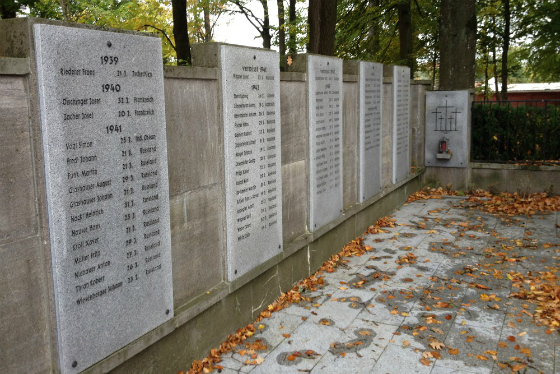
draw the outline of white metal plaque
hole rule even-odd
[[[463,90],[461,91],[435,91],[426,93],[425,162],[426,166],[451,167],[455,167],[466,168],[468,164],[468,133],[469,107],[469,90]]]
[[[310,156],[309,167],[310,195],[310,231],[314,231],[341,215],[343,208],[342,163],[342,91],[343,87],[342,74],[342,60],[336,58],[312,55],[308,55],[307,67],[308,87],[308,99]]]
[[[360,123],[359,142],[359,201],[363,202],[380,192],[382,188],[381,172],[382,168],[382,149],[381,145],[382,133],[382,119],[383,75],[383,65],[379,63],[366,62],[362,61],[359,64],[359,125]]]
[[[63,374],[80,372],[171,318],[173,314],[168,178],[161,41],[154,37],[36,24],[34,28],[45,173],[58,337],[60,370]]]
[[[282,189],[281,166],[280,85],[279,56],[277,52],[221,45],[221,72],[222,80],[226,197],[227,243],[227,266],[228,280],[234,280],[276,255],[282,252]]]

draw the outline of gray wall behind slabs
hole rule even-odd
[[[392,79],[385,76],[383,88],[382,192],[362,203],[358,203],[358,153],[356,148],[358,132],[358,77],[347,73],[343,79],[343,195],[344,214],[314,233],[309,231],[309,134],[307,126],[307,75],[303,72],[282,72],[280,82],[283,253],[232,282],[226,282],[225,209],[223,132],[218,68],[204,66],[183,68],[167,66],[164,70],[164,84],[167,136],[173,277],[174,318],[88,369],[83,373],[160,373],[186,370],[193,359],[201,359],[231,332],[253,321],[265,307],[296,282],[314,272],[327,259],[349,241],[363,233],[366,228],[404,202],[407,196],[421,187],[421,178],[414,174],[398,184],[392,184]],[[87,28],[92,27],[32,19],[0,20],[0,30],[5,37],[0,46],[0,61],[0,189],[0,334],[0,373],[58,373],[55,323],[43,167],[31,30],[33,22],[42,22]],[[428,84],[416,84],[411,87],[411,146],[412,164],[420,166],[423,147],[423,100]]]

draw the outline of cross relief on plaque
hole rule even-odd
[[[463,120],[459,116],[462,112],[457,109],[457,107],[448,104],[448,100],[445,100],[445,105],[441,106],[437,106],[434,111],[430,112],[434,115],[432,116],[434,127],[434,131],[446,132],[453,131],[458,131],[458,121],[459,123]]]
[[[425,118],[426,122],[425,133],[425,162],[426,166],[450,167],[466,167],[468,163],[468,138],[469,108],[469,91],[463,90],[461,91],[431,91],[426,93],[426,109]]]

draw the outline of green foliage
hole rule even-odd
[[[531,37],[531,50],[529,58],[529,69],[536,79],[543,81],[560,81],[560,2],[549,0],[532,0],[527,12],[525,24],[526,27],[525,34]]]
[[[335,54],[339,57],[345,59],[356,59],[392,64],[407,65],[400,57],[400,53],[397,4],[402,0],[377,1],[345,0],[339,0],[335,48]],[[440,0],[411,0],[413,39],[413,57],[416,62],[413,70],[418,71],[418,76],[425,77],[433,77],[439,53],[438,43],[439,29],[438,24]]]
[[[74,0],[68,2],[68,12],[66,16],[68,21],[123,29],[155,33],[159,34],[162,38],[162,50],[164,62],[168,63],[174,60],[174,50],[172,34],[172,16],[170,2],[165,0]],[[59,0],[40,0],[30,8],[30,16],[62,20],[64,16]]]
[[[472,134],[472,160],[497,161],[501,162],[510,161],[525,161],[560,160],[560,105],[549,105],[545,107],[543,103],[537,103],[541,106],[523,106],[514,107],[504,101],[503,105],[484,103],[475,103],[472,114],[473,119]]]
[[[26,7],[32,6],[37,0],[0,0],[0,19],[11,18],[15,18],[22,9]]]
[[[271,25],[271,30],[273,31],[272,42],[273,46],[279,46],[279,34],[278,32],[280,27],[284,27],[286,38],[286,51],[294,50],[298,52],[305,52],[309,40],[308,35],[307,12],[306,6],[304,6],[307,0],[296,0],[296,18],[294,22],[289,22],[289,4],[284,0],[284,17],[285,21],[284,25],[276,26]],[[292,34],[296,36],[295,40],[290,39],[289,34]]]
[[[204,43],[206,35],[204,13],[204,7],[207,5],[210,17],[209,21],[212,30],[221,16],[226,12],[226,8],[227,0],[187,0],[187,7],[189,35],[191,40],[196,43]],[[213,35],[210,35],[211,40]]]
[[[335,44],[335,55],[344,59],[356,59],[381,62],[393,62],[399,60],[399,50],[397,9],[395,0],[383,2],[383,6],[375,4],[371,1],[349,0],[339,0]]]

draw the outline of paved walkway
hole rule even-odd
[[[221,373],[299,373],[414,373],[437,374],[460,373],[560,373],[559,347],[560,337],[557,332],[533,323],[536,304],[507,296],[520,289],[512,287],[512,281],[518,273],[545,271],[546,266],[558,266],[560,248],[558,212],[506,220],[466,206],[465,198],[445,197],[441,199],[422,200],[407,204],[394,213],[395,227],[386,229],[384,233],[367,234],[364,243],[374,248],[363,256],[352,257],[334,273],[323,273],[324,287],[304,295],[306,300],[275,313],[255,325],[257,331],[237,351],[223,356]]]

